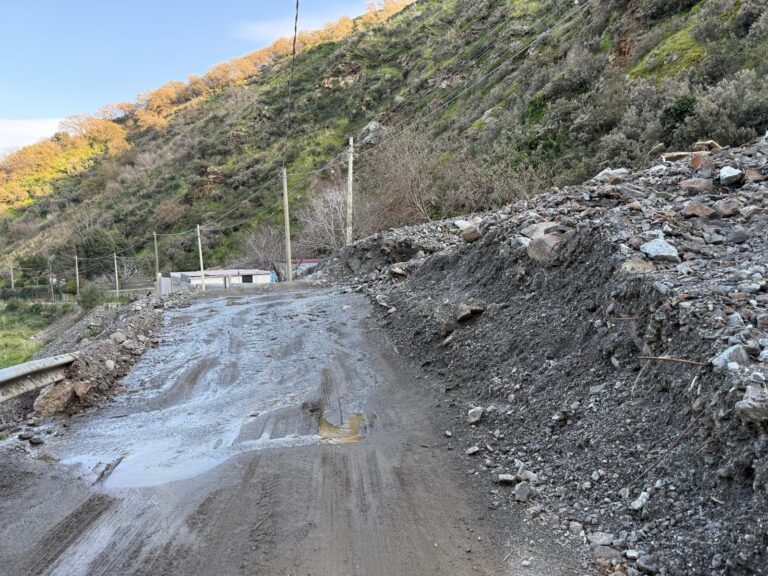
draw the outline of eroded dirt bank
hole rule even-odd
[[[512,516],[490,508],[458,468],[458,458],[440,423],[446,409],[422,372],[408,365],[369,320],[373,307],[358,295],[303,289],[193,301],[188,308],[167,312],[157,347],[149,349],[122,383],[127,392],[111,405],[63,420],[47,420],[39,425],[67,431],[49,435],[44,445],[32,448],[13,438],[4,442],[0,462],[0,573],[12,575],[219,574],[359,574],[389,576],[393,574],[505,574],[507,566],[528,566],[527,573],[578,576],[588,573],[572,543],[531,522],[529,515]]]
[[[768,141],[762,140],[747,148],[698,154],[639,173],[609,169],[584,185],[558,190],[495,212],[390,231],[361,241],[330,259],[315,276],[319,282],[341,282],[369,295],[378,306],[380,320],[396,342],[433,375],[453,413],[452,433],[465,457],[465,468],[490,495],[491,506],[517,513],[519,500],[526,502],[543,523],[580,536],[605,574],[768,574],[768,498],[768,394],[764,385],[768,371],[768,297],[765,265],[768,260]]]

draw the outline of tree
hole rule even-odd
[[[246,236],[242,246],[244,256],[236,263],[241,266],[255,266],[262,269],[274,271],[277,275],[279,280],[284,280],[286,273],[284,232],[282,227],[272,224],[265,224]]]
[[[344,237],[346,206],[344,189],[340,184],[330,185],[320,192],[312,195],[306,206],[297,213],[297,219],[301,227],[299,245],[306,251],[313,254],[320,253],[330,253],[344,246]]]

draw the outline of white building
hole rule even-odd
[[[205,271],[205,282],[206,288],[219,289],[227,289],[235,286],[259,284],[267,284],[276,281],[274,273],[265,270],[253,269],[214,269]],[[169,293],[181,290],[198,289],[202,288],[202,275],[200,271],[190,271],[186,272],[172,272],[170,279],[163,278],[161,282],[162,293]]]

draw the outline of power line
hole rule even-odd
[[[286,165],[289,139],[291,131],[291,119],[294,109],[293,86],[295,73],[295,69],[297,49],[298,25],[300,6],[300,0],[296,0],[294,23],[294,30],[292,46],[292,52],[290,74],[288,88],[288,94],[289,108],[286,117],[286,125],[283,150],[282,168],[285,169]]]

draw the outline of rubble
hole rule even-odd
[[[764,384],[768,367],[768,143],[764,138],[747,146],[703,152],[637,172],[609,169],[583,185],[564,187],[494,211],[388,231],[360,241],[329,258],[313,276],[318,283],[342,283],[373,296],[382,294],[395,313],[379,308],[380,319],[398,345],[420,363],[454,412],[454,420],[443,424],[463,446],[484,446],[485,463],[472,465],[479,483],[495,493],[496,507],[523,506],[515,493],[525,469],[541,472],[537,482],[525,481],[567,534],[613,534],[610,545],[592,544],[596,559],[620,574],[739,575],[768,573],[763,519],[768,513],[768,401]],[[456,310],[473,301],[484,301],[486,313],[470,321],[456,322]],[[465,242],[461,232],[471,225],[482,233],[472,243]],[[392,265],[408,270],[407,278],[392,278]],[[552,233],[545,251],[531,245]]]

